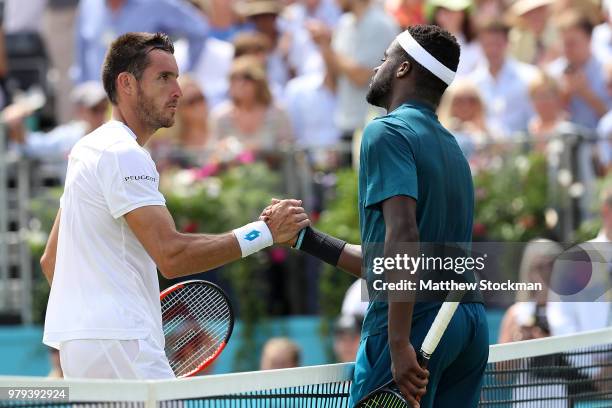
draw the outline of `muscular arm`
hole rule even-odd
[[[386,230],[384,254],[385,258],[393,258],[398,254],[406,250],[406,243],[418,243],[419,238],[418,227],[416,221],[416,201],[412,198],[405,196],[395,196],[383,202],[382,207]],[[400,299],[403,301],[393,301],[390,298],[389,305],[388,327],[390,344],[399,343],[408,343],[410,338],[412,315],[414,303]],[[386,277],[389,282],[400,279],[406,279],[406,276],[399,276],[395,275]],[[413,252],[416,248],[409,248]],[[416,254],[409,254],[410,257]]]
[[[358,278],[362,277],[361,269],[362,267],[362,255],[361,246],[347,243],[344,247],[342,252],[338,261],[337,267],[351,274]]]
[[[130,228],[155,262],[163,276],[167,278],[175,278],[209,270],[241,258],[241,250],[237,240],[232,232],[220,234],[184,234],[177,231],[173,219],[165,206],[144,206],[127,213],[125,219]],[[267,223],[275,240],[285,241],[310,223],[300,207],[295,207],[297,201],[289,200],[280,206],[280,212]]]
[[[393,377],[402,393],[413,406],[418,406],[416,397],[424,395],[427,383],[428,371],[423,369],[419,366],[414,348],[410,342],[411,327],[414,303],[406,294],[396,293],[389,293],[388,330],[389,347],[391,356]],[[398,195],[383,201],[382,208],[386,230],[384,253],[385,258],[393,258],[399,254],[406,254],[411,257],[418,257],[418,245],[419,239],[418,226],[416,220],[416,200],[408,196]],[[416,276],[391,270],[385,272],[386,282],[397,282],[403,279],[410,279]]]
[[[61,211],[61,209],[59,209],[57,214],[45,248],[45,250],[40,260],[40,264],[44,275],[50,286],[52,283],[56,260],[57,245],[59,230]]]

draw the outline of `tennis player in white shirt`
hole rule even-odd
[[[179,233],[158,189],[159,175],[149,154],[143,147],[157,129],[172,126],[181,91],[177,82],[178,72],[171,41],[165,34],[129,33],[118,37],[111,45],[105,58],[102,77],[104,87],[112,104],[112,120],[81,139],[71,151],[64,193],[41,263],[45,275],[52,285],[47,310],[43,343],[60,350],[60,359],[65,378],[161,379],[174,377],[164,352],[157,269],[167,278],[174,278],[208,270],[249,255],[277,242],[287,242],[309,223],[299,200],[284,200],[273,206],[266,221],[257,221],[221,235]]]

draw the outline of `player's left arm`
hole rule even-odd
[[[52,283],[56,260],[57,245],[58,239],[60,220],[61,212],[61,208],[60,208],[55,219],[49,238],[46,245],[45,250],[40,260],[41,269],[50,286]]]
[[[416,403],[415,395],[421,396],[425,394],[428,372],[419,366],[416,353],[410,342],[410,338],[414,301],[404,293],[389,292],[388,329],[388,335],[392,364],[392,372],[395,381],[405,397],[411,402]],[[418,256],[419,229],[416,219],[416,208],[417,202],[414,198],[404,195],[397,195],[383,201],[381,205],[386,229],[384,252],[385,258],[394,258],[399,254],[407,254],[412,257]],[[415,277],[407,271],[387,270],[385,274],[387,282],[394,282]]]

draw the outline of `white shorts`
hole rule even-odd
[[[60,344],[60,361],[65,379],[83,378],[114,379],[171,379],[175,377],[163,349],[156,344],[150,336],[144,339],[135,340],[89,339],[81,339],[65,341]]]

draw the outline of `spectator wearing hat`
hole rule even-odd
[[[351,141],[356,130],[361,129],[365,122],[368,110],[368,105],[365,98],[373,69],[384,55],[387,45],[393,41],[398,32],[399,28],[393,19],[373,0],[338,0],[339,4],[344,13],[333,35],[331,30],[322,24],[313,24],[309,26],[310,32],[324,59],[328,77],[337,94],[337,108],[334,115],[334,122],[341,132],[343,141]]]
[[[555,0],[518,0],[513,3],[509,11],[510,18],[513,22],[513,26],[510,32],[510,52],[513,57],[520,61],[531,64],[537,65],[541,65],[549,63],[554,59],[559,56],[560,51],[557,49],[556,42],[558,35],[550,17],[552,12],[551,6]]]
[[[591,37],[593,29],[593,25],[587,17],[571,10],[559,15],[557,25],[561,35],[563,50],[563,55],[548,66],[549,73],[561,83],[562,98],[570,114],[570,121],[592,130],[596,128],[601,117],[605,115],[612,106],[612,96],[606,91],[603,63],[591,52]]]
[[[38,160],[42,163],[41,172],[48,178],[63,183],[67,169],[68,155],[74,144],[84,136],[104,123],[108,112],[108,102],[105,91],[99,82],[86,82],[74,88],[71,97],[75,110],[75,119],[59,126],[48,132],[27,132],[24,123],[25,118],[34,113],[30,108],[16,104],[7,107],[2,113],[4,121],[8,123],[9,129],[8,134],[14,148],[23,152],[27,157]]]
[[[280,0],[241,0],[236,7],[240,14],[254,27],[255,31],[266,35],[270,43],[270,49],[267,59],[267,70],[269,81],[282,89],[292,77],[312,72],[319,72],[324,70],[324,64],[322,58],[306,29],[302,26],[293,24],[280,15],[285,10]]]
[[[505,137],[510,137],[527,131],[527,125],[533,114],[533,109],[528,96],[527,85],[537,72],[535,67],[515,60],[507,53],[509,42],[508,36],[509,28],[503,21],[496,19],[483,22],[480,26],[478,36],[485,58],[470,76],[470,78],[480,91],[487,109],[487,121]]]
[[[80,0],[76,25],[76,45],[74,75],[77,83],[88,81],[98,81],[101,77],[101,69],[106,52],[111,42],[119,36],[128,32],[163,32],[175,37],[184,37],[188,39],[189,45],[189,54],[187,70],[191,70],[199,60],[208,32],[208,24],[194,6],[185,1],[165,0]]]
[[[430,24],[433,24],[445,29],[455,36],[461,48],[461,52],[459,64],[457,71],[458,76],[466,75],[472,72],[476,67],[478,62],[481,58],[481,52],[480,48],[475,40],[475,34],[471,18],[471,11],[473,7],[472,0],[428,0],[426,4],[426,17]]]

